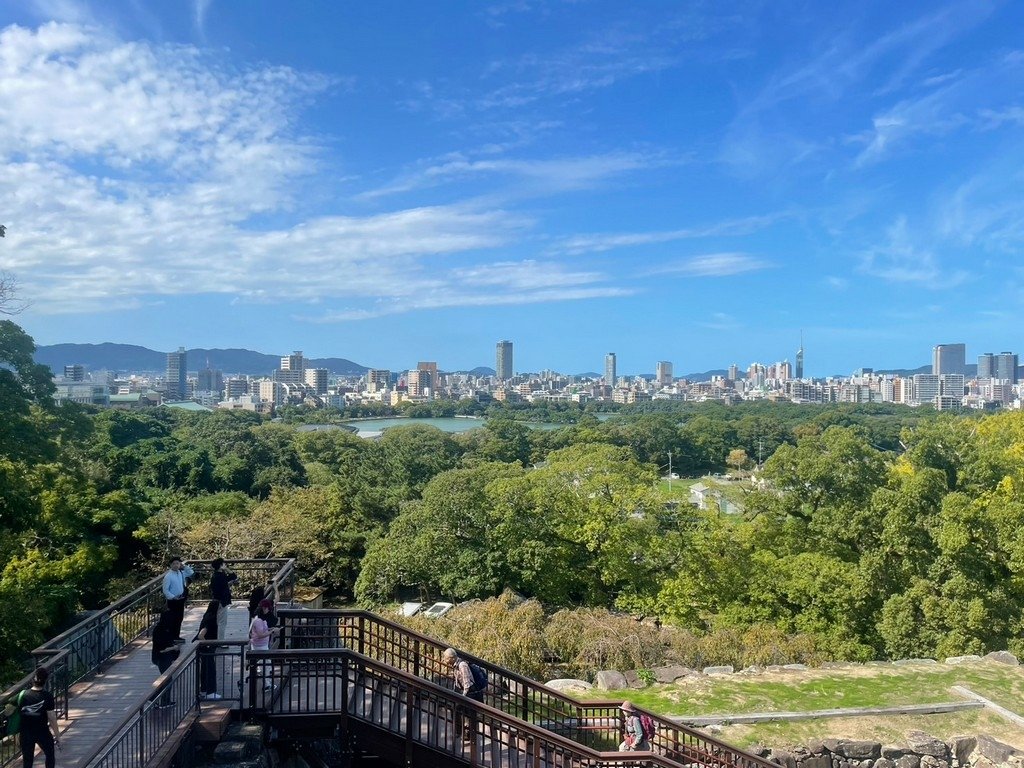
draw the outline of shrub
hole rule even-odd
[[[603,609],[565,609],[554,614],[548,623],[544,636],[550,653],[559,660],[567,671],[579,675],[591,675],[600,669],[644,669],[661,664],[665,657],[665,645],[662,638],[663,632],[656,627],[638,622],[631,617],[618,615]]]

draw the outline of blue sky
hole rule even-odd
[[[428,359],[449,370],[493,364],[496,340],[514,341],[516,370],[602,370],[604,353],[615,350],[623,373],[653,372],[657,360],[673,361],[676,374],[794,358],[802,330],[809,375],[925,364],[935,343],[966,342],[969,361],[985,351],[1020,351],[1024,292],[1024,4],[1012,2],[623,2],[591,0],[283,2],[0,0],[0,222],[8,227],[0,262],[30,306],[17,318],[39,343],[116,341],[155,347],[244,347],[277,354],[295,349],[398,370]]]

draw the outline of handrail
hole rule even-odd
[[[67,718],[70,686],[94,674],[114,655],[150,632],[164,604],[161,574],[47,641],[32,651],[36,666],[42,666],[51,671],[47,688],[54,694],[58,717]],[[270,584],[269,596],[279,601],[291,600],[294,592],[295,558],[231,559],[228,564],[243,573],[266,574],[259,578],[260,585]],[[0,694],[0,708],[31,684],[34,670]],[[129,712],[119,725],[112,740],[97,746],[94,757],[107,747],[115,748],[119,742],[116,734],[130,727],[132,719],[138,717],[144,702],[139,709]],[[21,752],[16,739],[4,739],[0,745],[0,766],[4,766]],[[188,602],[209,600],[208,587],[193,581],[194,588]],[[195,653],[186,653],[167,671],[171,673]],[[200,573],[211,565],[211,561],[191,561]],[[223,641],[220,646],[233,646],[232,641]],[[158,678],[157,684],[166,679],[166,675]]]
[[[339,714],[344,720],[356,719],[390,732],[420,746],[466,757],[472,765],[480,764],[477,758],[480,750],[496,750],[538,755],[558,755],[558,764],[569,766],[641,766],[651,768],[679,768],[679,763],[657,752],[619,752],[595,749],[578,743],[560,734],[520,719],[500,709],[473,701],[447,688],[347,648],[252,651],[248,654],[250,679],[271,679],[283,686],[288,679],[302,678],[302,670],[307,667],[316,678],[318,685],[305,687],[319,691],[326,675],[342,679],[340,710],[326,709],[320,714]],[[295,697],[270,697],[267,715],[311,715],[310,710],[293,711]],[[425,738],[415,723],[422,725],[423,715],[437,719]],[[467,743],[462,741],[460,721],[466,717],[473,737]],[[349,694],[349,685],[354,685],[355,698]],[[718,760],[711,765],[724,766],[729,764]],[[367,694],[371,697],[370,706],[365,705]],[[372,703],[375,696],[380,703]]]
[[[342,645],[414,676],[450,684],[450,677],[440,662],[446,644],[387,619],[362,610],[302,609],[281,609],[279,616],[283,630],[282,647],[309,645],[336,647]],[[488,703],[521,719],[557,729],[579,744],[619,742],[619,702],[582,702],[531,679],[469,654],[459,654],[464,658],[487,669],[490,683],[485,697]],[[651,716],[657,727],[653,747],[664,754],[677,755],[689,762],[696,761],[739,768],[776,768],[770,762],[686,726],[653,713],[639,710]]]

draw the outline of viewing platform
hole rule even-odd
[[[263,582],[276,600],[281,630],[276,647],[268,651],[247,651],[248,614],[244,600],[230,607],[227,638],[215,642],[218,701],[199,698],[197,648],[205,642],[183,644],[180,658],[161,676],[150,661],[149,632],[163,606],[159,577],[34,651],[39,662],[51,669],[51,687],[57,701],[64,749],[57,757],[60,768],[164,768],[181,752],[193,751],[196,733],[214,741],[232,719],[266,724],[273,738],[305,753],[316,764],[346,768],[364,756],[392,766],[485,766],[489,768],[592,768],[636,766],[731,768],[777,768],[769,762],[652,713],[657,729],[650,752],[616,752],[622,737],[618,702],[579,702],[544,685],[463,653],[488,672],[488,688],[482,705],[455,692],[441,658],[446,645],[368,612],[352,610],[316,610],[288,607],[294,588],[294,561],[234,561],[230,567],[239,574],[238,595]],[[198,571],[181,636],[194,637],[205,603],[202,564],[195,564]],[[4,766],[21,758],[15,738],[6,738],[0,754]],[[28,685],[27,679],[2,694],[7,699]],[[156,706],[165,693],[174,703],[169,707]]]

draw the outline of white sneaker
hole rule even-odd
[[[219,693],[214,692],[212,693],[203,694],[201,698],[205,700],[219,700],[223,698]]]

